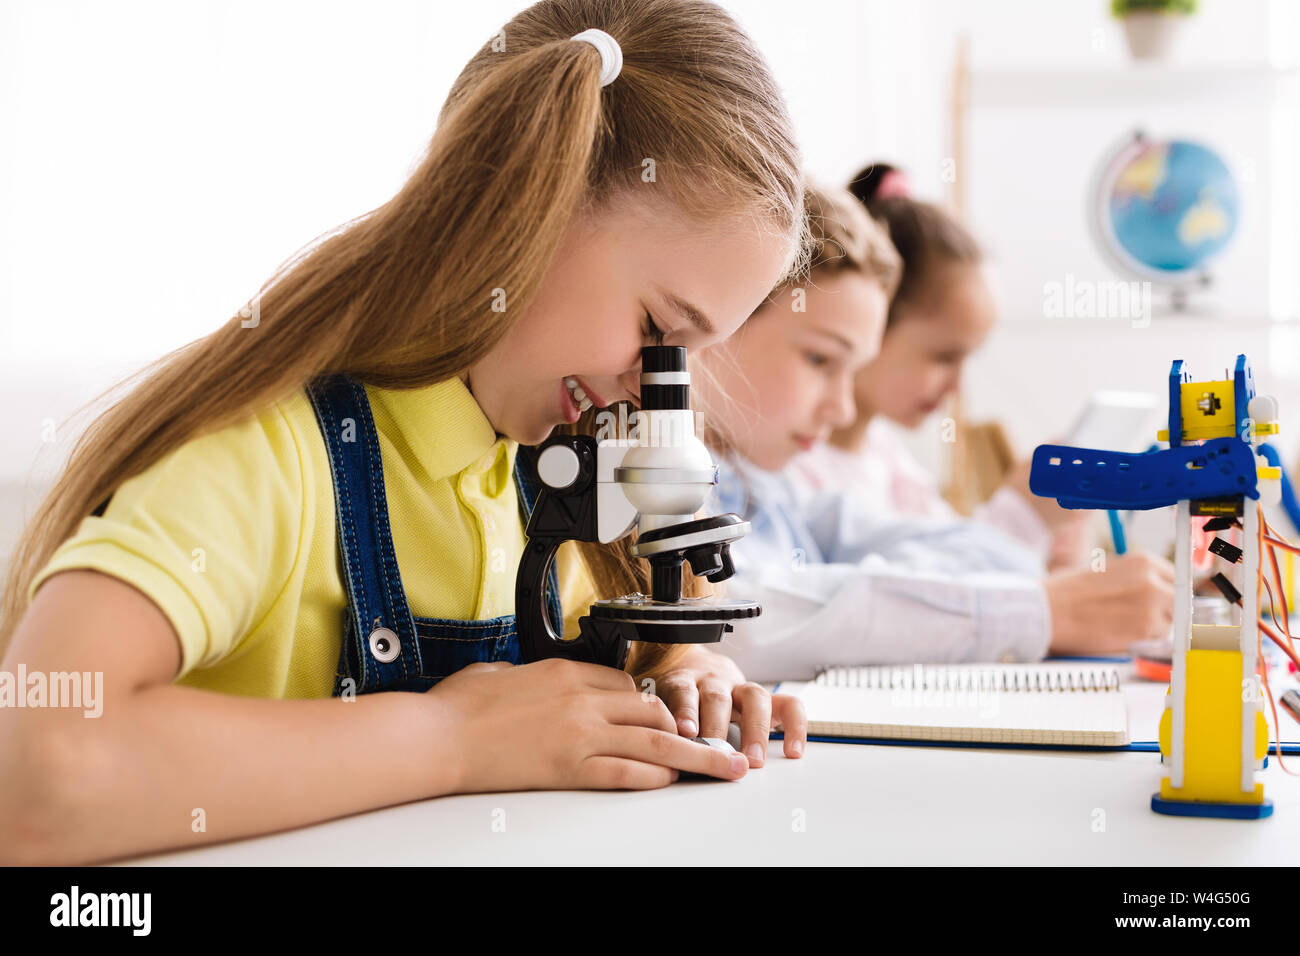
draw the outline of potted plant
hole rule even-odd
[[[1146,60],[1163,58],[1169,52],[1175,34],[1184,20],[1196,11],[1196,0],[1111,0],[1111,14],[1122,21],[1131,55],[1136,59]]]

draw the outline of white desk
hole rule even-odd
[[[772,864],[1245,865],[1294,865],[1294,847],[1300,844],[1300,780],[1281,771],[1274,756],[1258,777],[1275,807],[1273,817],[1257,821],[1169,817],[1152,812],[1149,803],[1162,775],[1159,753],[990,749],[811,743],[803,759],[785,760],[780,741],[771,741],[767,765],[736,782],[687,780],[653,792],[566,791],[460,795],[389,808],[286,833],[130,860],[141,865],[283,865]],[[1153,740],[1164,703],[1164,685],[1134,680],[1131,665],[1120,667],[1132,740]],[[1300,755],[1287,762],[1300,772]],[[1284,730],[1295,730],[1284,714]]]
[[[811,743],[801,760],[785,760],[776,740],[769,745],[769,763],[737,782],[685,781],[649,792],[536,792],[453,796],[372,812],[292,832],[130,861],[147,865],[534,864],[866,864],[1291,865],[1300,839],[1300,779],[1281,773],[1274,758],[1260,776],[1276,809],[1271,819],[1252,821],[1168,817],[1148,809],[1161,772],[1158,754],[1127,752],[1053,752]],[[1095,810],[1104,811],[1104,832],[1094,832]],[[807,826],[802,833],[792,827],[799,810]],[[504,831],[494,832],[494,819],[504,823]]]

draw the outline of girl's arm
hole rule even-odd
[[[826,492],[791,507],[790,520],[803,522],[816,542],[825,561],[832,563],[859,563],[870,555],[888,561],[893,567],[924,572],[953,575],[988,572],[1002,572],[1038,578],[1045,572],[1043,556],[996,528],[963,519],[952,520],[883,514],[875,511],[861,499],[847,492]]]
[[[925,661],[1040,659],[1048,650],[1051,629],[1047,596],[1040,582],[1042,563],[1014,542],[989,529],[973,529],[966,523],[917,518],[891,518],[871,512],[852,495],[832,490],[803,497],[784,476],[754,471],[742,476],[730,460],[719,465],[718,510],[744,513],[753,531],[731,548],[736,575],[725,583],[727,597],[757,601],[764,609],[758,618],[735,623],[735,632],[719,646],[752,681],[808,680],[820,666]]]
[[[732,658],[752,681],[810,680],[819,667],[922,662],[955,662],[1041,659],[1049,649],[1051,622],[1047,594],[1040,581],[1003,574],[952,576],[890,567],[886,562],[870,559],[858,564],[801,563],[793,568],[787,560],[753,561],[726,582],[728,598],[758,601],[764,609],[758,618],[739,622],[718,649]]]
[[[90,570],[57,573],[43,585],[18,628],[2,668],[16,677],[20,661],[28,674],[80,670],[86,687],[102,676],[98,718],[79,708],[6,708],[0,711],[0,849],[7,863],[74,863],[203,844],[298,826],[368,809],[449,792],[456,786],[445,734],[439,733],[430,695],[403,693],[361,695],[355,700],[270,700],[232,696],[169,684],[180,663],[179,644],[169,621],[151,600],[119,580]]]
[[[764,608],[760,618],[735,623],[735,631],[719,646],[752,680],[810,679],[819,666],[935,662],[1016,661],[1037,660],[1048,654],[1105,654],[1124,651],[1131,642],[1167,633],[1173,604],[1172,571],[1167,562],[1141,554],[1112,559],[1103,571],[1081,570],[1055,573],[1044,578],[1000,572],[958,574],[959,566],[928,566],[923,560],[901,565],[872,554],[855,563],[791,562],[789,542],[800,540],[782,521],[782,513],[755,513],[754,527],[769,531],[746,538],[747,550],[734,552],[736,575],[726,583],[728,597],[757,601]]]
[[[87,708],[0,707],[0,863],[80,863],[197,845],[291,828],[371,809],[453,792],[542,788],[643,788],[667,785],[681,769],[729,779],[743,776],[748,763],[682,739],[662,701],[636,693],[630,677],[610,668],[554,661],[514,668],[501,664],[472,665],[426,693],[392,692],[358,696],[355,700],[267,700],[226,695],[169,684],[180,664],[179,644],[167,617],[143,593],[112,577],[91,571],[64,571],[43,583],[20,624],[0,669],[16,676],[21,663],[27,674],[77,671],[102,676],[102,701],[90,702],[102,715],[85,717]]]

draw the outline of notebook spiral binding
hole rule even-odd
[[[907,666],[822,667],[818,669],[814,682],[822,686],[898,690],[977,691],[1012,692],[1088,691],[1119,692],[1120,678],[1117,669],[1094,667],[1070,668],[1049,668],[1035,665],[987,667],[917,665]]]

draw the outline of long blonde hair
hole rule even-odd
[[[160,359],[140,376],[139,384],[86,428],[55,484],[25,529],[13,553],[0,610],[0,652],[26,609],[29,583],[55,550],[119,486],[192,438],[237,422],[298,390],[318,375],[342,373],[386,389],[424,387],[460,374],[492,348],[529,306],[575,213],[615,199],[621,190],[653,188],[643,178],[645,160],[654,159],[653,185],[682,208],[719,222],[734,214],[798,238],[802,216],[798,153],[785,106],[768,68],[744,33],[722,9],[703,0],[543,0],[517,15],[476,53],[453,84],[421,163],[391,200],[325,235],[279,267],[254,298],[258,319],[250,329],[237,313],[214,332]],[[648,589],[648,576],[626,539],[613,547],[583,546],[582,551],[601,596]],[[625,56],[621,73],[611,86],[600,86],[601,58],[595,46],[569,38],[592,27],[616,37]],[[632,669],[641,673],[663,668],[671,655],[656,647],[634,651]],[[508,289],[510,308],[505,314],[491,309],[494,288]]]

